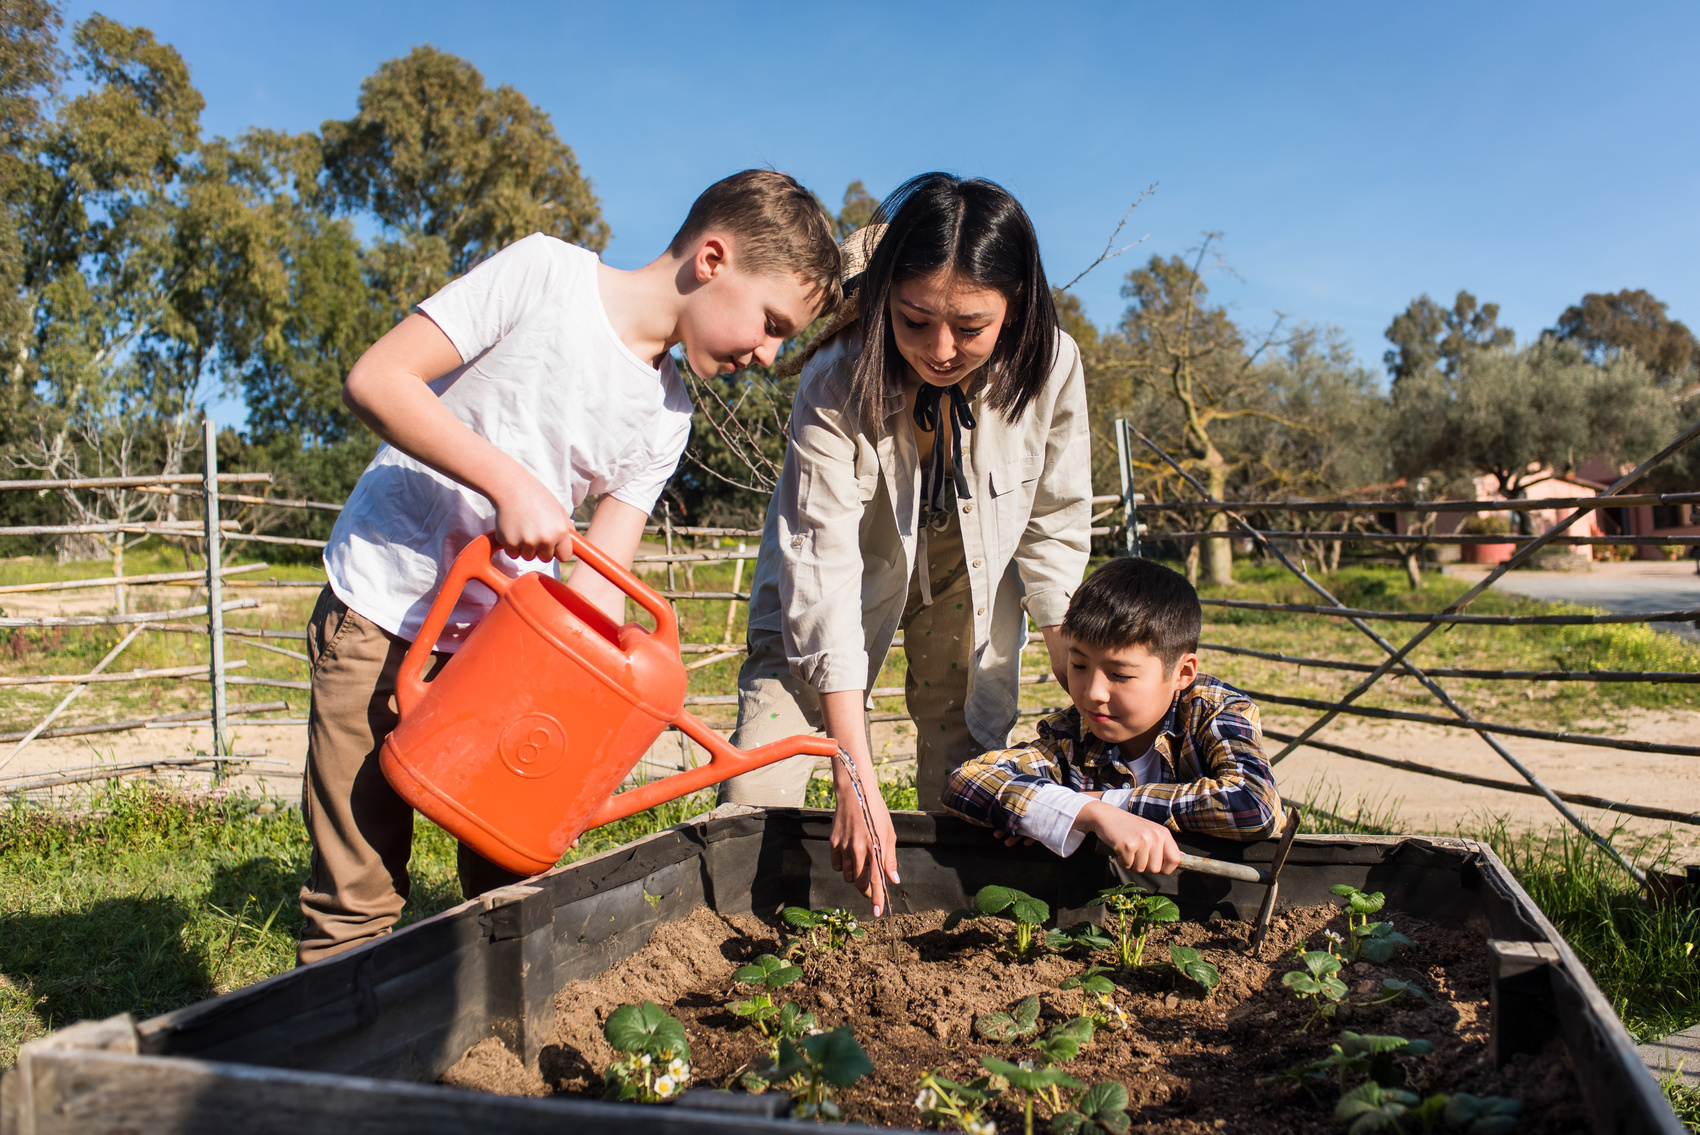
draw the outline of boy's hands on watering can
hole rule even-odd
[[[845,750],[856,766],[875,828],[871,834],[847,769],[836,759],[832,766],[836,805],[830,844],[832,867],[871,899],[875,918],[888,910],[886,883],[900,884],[895,855],[896,839],[889,812],[880,791],[868,750],[864,714],[865,691],[853,690],[820,694],[827,733]],[[876,837],[884,857],[883,862],[876,861],[873,844]]]

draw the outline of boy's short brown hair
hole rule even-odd
[[[1139,557],[1126,557],[1109,561],[1086,579],[1072,597],[1062,627],[1071,640],[1105,650],[1142,646],[1161,659],[1166,671],[1171,673],[1182,656],[1197,650],[1201,626],[1201,607],[1195,590],[1184,576],[1162,565]]]
[[[796,274],[813,285],[824,315],[834,311],[841,299],[841,260],[833,222],[814,195],[790,176],[774,170],[752,169],[736,173],[711,185],[698,197],[668,249],[671,255],[682,256],[707,233],[719,229],[737,238],[736,266],[746,272],[765,275]]]

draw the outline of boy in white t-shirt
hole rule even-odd
[[[360,357],[344,384],[344,400],[385,442],[358,483],[324,551],[328,581],[308,626],[313,691],[302,812],[313,846],[311,874],[299,897],[306,920],[297,951],[304,965],[389,931],[408,896],[412,813],[379,772],[378,749],[397,721],[392,702],[396,672],[451,562],[472,539],[494,529],[507,571],[548,570],[553,559],[570,555],[571,511],[590,494],[602,495],[586,536],[620,564],[630,566],[649,512],[673,471],[687,439],[692,406],[669,353],[678,343],[696,374],[728,373],[753,362],[770,365],[782,342],[839,301],[839,255],[830,220],[810,193],[787,175],[754,169],[724,179],[702,193],[664,255],[635,272],[610,269],[591,252],[539,233],[516,242],[433,295]],[[493,604],[481,587],[464,595],[435,646],[439,666]],[[516,878],[462,846],[458,866],[467,897]],[[574,571],[568,584],[620,622],[625,596],[595,573]]]

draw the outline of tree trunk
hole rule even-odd
[[[112,535],[111,551],[112,561],[112,573],[115,578],[122,578],[124,571],[125,533],[119,532]],[[126,586],[120,583],[114,585],[115,614],[127,615]]]
[[[1417,549],[1406,553],[1404,564],[1410,586],[1414,590],[1423,588],[1424,584],[1421,562],[1421,553]]]
[[[1200,545],[1197,541],[1189,545],[1185,559],[1185,574],[1188,582],[1196,587],[1198,581],[1200,557]]]
[[[1203,555],[1207,577],[1214,585],[1227,586],[1232,585],[1232,544],[1230,538],[1225,537],[1205,539]],[[1207,488],[1213,498],[1225,501],[1227,492],[1227,464],[1212,445],[1206,459]],[[1229,531],[1229,521],[1225,512],[1215,512],[1210,519],[1207,530],[1225,532]]]

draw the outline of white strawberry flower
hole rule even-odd
[[[666,1099],[674,1093],[678,1085],[672,1077],[664,1075],[658,1078],[654,1085],[654,1092],[660,1099]]]
[[[966,1121],[965,1128],[967,1135],[996,1135],[997,1129],[995,1122],[975,1117],[971,1117]]]

